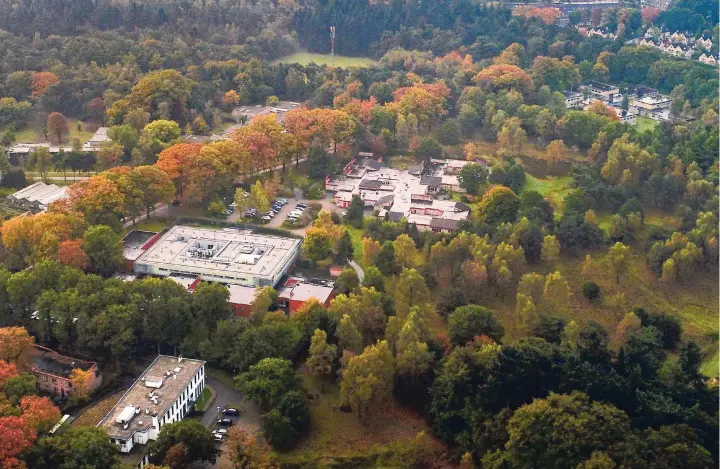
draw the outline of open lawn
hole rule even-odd
[[[640,134],[646,130],[651,130],[659,124],[659,122],[644,116],[638,116],[636,119],[636,129]]]
[[[364,229],[360,228],[360,229],[354,227],[350,225],[344,225],[348,231],[351,237],[354,250],[353,253],[353,257],[356,262],[361,262],[363,255],[362,241],[362,237],[364,233]]]
[[[331,55],[329,54],[310,53],[304,52],[298,52],[277,60],[276,62],[283,63],[297,63],[301,65],[307,65],[314,62],[319,65],[331,65]],[[362,67],[374,65],[376,61],[372,59],[363,57],[351,57],[335,55],[334,60],[334,65],[338,67]]]
[[[375,445],[383,445],[414,440],[419,432],[425,432],[428,436],[431,432],[422,416],[397,405],[388,407],[374,418],[370,418],[366,424],[362,424],[356,414],[340,411],[341,401],[338,384],[327,382],[324,387],[325,392],[321,393],[317,379],[311,376],[303,366],[298,372],[303,378],[304,386],[315,398],[309,401],[312,414],[312,421],[309,435],[301,439],[296,447],[288,452],[275,455],[280,463],[288,463],[297,458],[316,461],[318,465],[305,467],[323,467],[320,461],[329,457],[342,457],[368,450]],[[432,445],[443,446],[435,440],[430,440]]]
[[[84,123],[82,123],[82,130],[78,132],[77,127],[78,119],[68,118],[67,119],[69,130],[69,137],[66,137],[64,144],[70,145],[72,139],[77,137],[81,143],[84,143],[92,137],[93,133],[89,131]],[[42,143],[46,141],[43,134],[37,130],[31,127],[26,127],[15,133],[16,142],[23,143]]]
[[[538,192],[551,201],[556,211],[561,213],[564,206],[564,199],[568,192],[572,189],[570,185],[572,178],[568,176],[562,177],[555,177],[549,176],[546,178],[538,178],[526,173],[526,180],[522,190],[528,191],[533,190]]]
[[[97,403],[87,410],[75,420],[71,423],[73,427],[88,426],[96,426],[102,419],[117,403],[124,394],[126,390],[122,390],[107,397]]]
[[[146,219],[140,220],[134,225],[129,226],[124,230],[127,232],[134,230],[145,231],[158,232],[168,226],[168,221],[163,218],[151,218],[150,220]]]

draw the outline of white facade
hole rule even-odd
[[[191,411],[195,401],[200,397],[205,386],[204,361],[186,359],[160,355],[142,374],[98,425],[106,430],[111,441],[121,453],[130,453],[136,445],[146,445],[149,441],[157,439],[163,426],[181,420]],[[147,459],[138,453],[138,459],[143,458],[137,467],[142,467]]]

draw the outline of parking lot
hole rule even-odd
[[[201,423],[207,428],[214,431],[217,427],[217,422],[219,418],[229,418],[232,422],[232,426],[239,426],[245,430],[256,431],[259,429],[260,421],[260,409],[253,403],[245,400],[241,394],[233,388],[228,386],[216,379],[208,376],[206,379],[207,384],[215,390],[216,396],[211,406],[205,413],[201,419]],[[240,411],[240,416],[226,416],[221,413],[222,410],[231,407]],[[219,428],[229,428],[220,426]]]
[[[236,211],[227,217],[228,222],[241,222],[245,221],[253,223],[257,223],[272,228],[280,228],[292,210],[295,209],[298,203],[302,203],[307,205],[311,203],[319,203],[324,210],[335,211],[337,208],[331,200],[327,198],[316,200],[312,200],[304,198],[290,197],[286,198],[288,202],[280,210],[269,222],[262,224],[260,218],[262,214],[254,219],[246,219],[243,217],[244,213]],[[299,234],[304,234],[306,228],[289,229]]]

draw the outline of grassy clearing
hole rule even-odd
[[[235,387],[234,377],[232,374],[226,371],[213,368],[209,367],[206,367],[206,375],[221,382],[227,386],[233,388]]]
[[[407,170],[411,166],[419,164],[421,161],[419,158],[412,155],[398,155],[390,157],[389,166],[394,169]]]
[[[91,426],[96,426],[102,419],[117,403],[125,392],[124,390],[115,393],[100,401],[84,412],[82,415],[72,422],[72,427]]]
[[[168,220],[161,218],[152,218],[150,219],[145,219],[138,221],[135,225],[131,225],[124,230],[127,232],[134,230],[145,231],[158,232],[168,226]]]
[[[318,398],[310,401],[312,416],[311,428],[308,436],[300,440],[299,444],[292,451],[275,455],[279,462],[288,462],[299,457],[311,457],[317,461],[326,456],[341,456],[357,453],[368,449],[375,445],[386,445],[397,442],[410,441],[420,432],[431,433],[422,416],[397,406],[389,408],[363,425],[355,414],[333,409],[333,406],[341,406],[341,401],[338,383],[326,383],[324,387],[325,392],[321,394],[319,383],[303,367],[297,372],[302,376],[305,388],[313,395],[317,394]]]
[[[562,177],[554,177],[550,176],[546,178],[538,178],[526,173],[526,180],[522,190],[526,191],[531,190],[537,191],[545,197],[550,199],[556,211],[561,212],[564,206],[564,202],[565,196],[572,190],[571,186],[572,178],[568,176]]]
[[[69,129],[69,135],[64,143],[65,144],[69,145],[73,138],[78,138],[83,143],[84,143],[91,138],[94,132],[90,132],[87,128],[86,124],[81,123],[82,130],[78,131],[77,126],[79,120],[67,117],[67,121]],[[46,141],[43,134],[35,129],[30,127],[26,127],[16,132],[16,141],[23,143],[42,143]]]
[[[716,349],[713,355],[709,356],[703,363],[701,368],[701,372],[706,376],[713,377],[717,378],[719,376],[720,366],[719,355],[716,344]]]
[[[647,130],[651,130],[659,124],[659,122],[644,116],[638,116],[636,119],[636,128],[639,133],[642,133]]]
[[[319,65],[331,65],[332,62],[330,54],[309,53],[305,52],[298,52],[277,60],[277,62],[284,63],[297,63],[301,65],[307,65],[311,63],[315,63]],[[334,60],[334,65],[338,67],[364,67],[373,65],[377,62],[372,59],[364,57],[351,57],[335,55]]]
[[[348,231],[352,239],[353,249],[354,247],[353,257],[355,261],[360,262],[363,257],[362,238],[364,234],[364,229],[360,228],[356,228],[350,225],[345,225],[345,227]]]

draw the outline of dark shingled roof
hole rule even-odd
[[[470,207],[466,204],[458,201],[455,206],[456,210],[462,212],[468,212],[470,211]]]
[[[432,176],[424,175],[422,176],[421,177],[420,184],[423,185],[427,185],[431,187],[440,187],[442,180],[442,178],[438,176]]]
[[[440,218],[432,218],[430,225],[431,228],[434,229],[456,230],[459,225],[459,221],[455,220]]]
[[[392,194],[388,194],[390,195],[385,195],[381,197],[377,200],[376,204],[384,204],[392,202],[394,199],[394,195]]]
[[[404,213],[400,212],[395,212],[389,211],[387,217],[388,215],[388,220],[393,222],[397,222],[401,221],[404,217]]]
[[[359,185],[359,189],[364,190],[379,190],[382,185],[380,180],[369,180],[365,179],[361,181]]]

